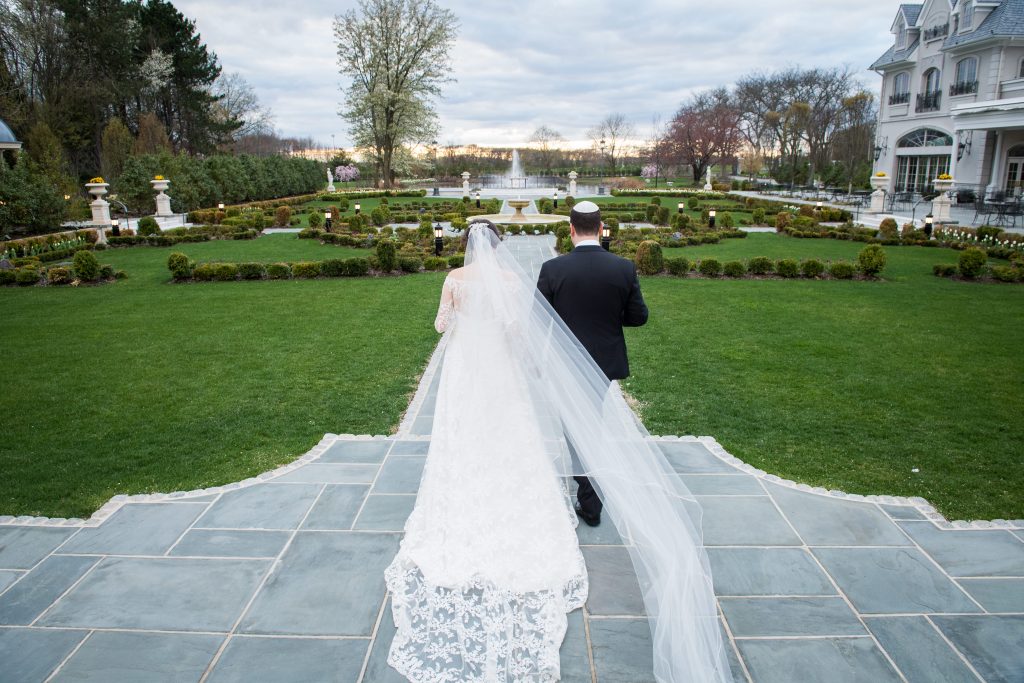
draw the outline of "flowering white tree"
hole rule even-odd
[[[348,165],[339,165],[334,170],[334,179],[343,182],[349,182],[357,180],[360,176],[359,170],[353,163]]]

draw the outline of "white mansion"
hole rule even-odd
[[[988,197],[1001,193],[1020,195],[1024,173],[1024,0],[927,0],[920,4],[901,4],[892,27],[896,43],[870,67],[883,76],[874,170],[887,172],[894,180],[891,191],[920,191],[942,172],[951,174],[960,190],[974,190]],[[964,191],[960,201],[969,200],[970,193]]]

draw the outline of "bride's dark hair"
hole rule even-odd
[[[461,239],[461,251],[465,252],[467,248],[471,229],[475,225],[486,225],[494,234],[499,241],[501,238],[501,233],[495,224],[491,220],[480,218],[482,219],[471,220],[463,232]]]

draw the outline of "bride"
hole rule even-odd
[[[706,556],[700,539],[700,509],[628,407],[616,385],[607,379],[518,265],[490,222],[471,224],[467,231],[466,266],[452,271],[445,280],[435,327],[442,333],[442,360],[432,436],[416,506],[407,521],[399,552],[385,573],[397,630],[389,655],[389,664],[414,683],[559,681],[559,649],[567,628],[567,613],[584,605],[588,592],[586,569],[574,529],[577,521],[565,483],[573,474],[589,476],[631,555],[652,627],[655,677],[666,683],[730,681]],[[564,433],[575,444],[575,459],[559,443]]]

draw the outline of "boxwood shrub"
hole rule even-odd
[[[99,278],[99,274],[100,266],[95,254],[90,251],[85,250],[76,252],[73,261],[73,270],[76,277],[81,280],[86,281],[93,281]]]
[[[855,269],[852,263],[844,261],[837,261],[829,264],[828,268],[828,272],[831,277],[837,279],[852,279],[855,273]]]
[[[239,263],[237,266],[240,278],[246,280],[251,280],[262,279],[266,271],[265,266],[261,263]]]
[[[801,267],[801,271],[804,277],[813,278],[818,278],[825,272],[825,266],[821,261],[816,259],[809,259],[802,262]]]
[[[742,261],[736,260],[724,262],[722,268],[723,272],[726,277],[735,278],[743,277],[746,273],[746,267]]]
[[[669,258],[665,259],[665,265],[668,272],[675,276],[685,277],[691,269],[692,264],[686,257],[677,257],[675,258]]]
[[[431,271],[435,271],[446,270],[448,267],[448,260],[442,257],[429,257],[424,260],[423,265],[426,270]]]
[[[153,217],[147,216],[142,218],[138,222],[137,231],[137,235],[144,236],[157,235],[161,233],[158,223]]]
[[[213,263],[203,263],[195,265],[191,276],[196,280],[201,281],[213,281],[216,276],[216,268],[217,264]]]
[[[722,272],[722,267],[721,262],[713,258],[708,258],[700,260],[698,267],[699,272],[706,277],[718,277]]]
[[[40,277],[40,269],[34,265],[30,265],[15,269],[15,280],[18,285],[25,286],[38,284]]]
[[[399,258],[399,267],[401,271],[408,273],[415,273],[420,271],[423,266],[423,262],[420,258],[412,256],[403,256]]]
[[[448,263],[451,268],[459,268],[464,266],[465,254],[457,254],[452,256],[448,257]]]
[[[71,270],[66,267],[57,266],[49,269],[47,272],[47,280],[50,285],[62,285],[69,284],[73,278]]]
[[[884,268],[887,261],[886,255],[882,247],[876,244],[871,244],[862,249],[858,256],[858,266],[860,271],[867,277],[876,277]]]
[[[188,257],[187,255],[181,252],[173,252],[168,256],[167,266],[171,273],[173,278],[177,280],[183,280],[188,279],[192,276],[195,265]]]
[[[957,265],[955,264],[941,263],[933,265],[933,275],[940,277],[951,277],[957,274]]]
[[[287,263],[273,263],[266,266],[267,277],[270,279],[289,279],[291,276],[291,266]]]
[[[998,281],[1003,282],[1015,282],[1021,280],[1024,274],[1024,270],[1010,266],[997,265],[992,267],[991,272],[993,278]]]
[[[306,279],[318,277],[321,273],[320,262],[296,262],[292,264],[291,270],[294,278],[302,278]]]
[[[395,270],[398,266],[396,245],[391,239],[385,239],[379,241],[376,246],[376,255],[379,269],[386,273]]]
[[[636,265],[639,272],[644,275],[654,275],[664,271],[664,259],[660,245],[657,241],[651,240],[644,240],[639,245],[637,249],[635,260]]]
[[[759,256],[750,259],[748,263],[748,271],[753,275],[764,275],[772,273],[774,265],[770,258],[763,256]]]
[[[233,263],[216,263],[214,266],[214,278],[219,281],[233,281],[238,278],[239,270],[238,266]]]
[[[973,279],[982,274],[987,260],[987,254],[981,249],[977,247],[971,247],[966,249],[959,255],[958,264],[958,269],[961,276],[968,279]]]
[[[775,263],[775,272],[780,276],[784,278],[794,278],[799,276],[799,263],[794,259],[781,259]]]

